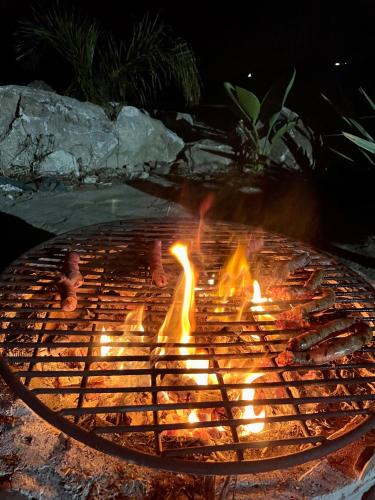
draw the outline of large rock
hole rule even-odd
[[[150,161],[158,161],[169,162],[173,161],[184,146],[183,140],[170,130],[165,127],[162,122],[142,113],[138,108],[127,106],[122,108],[114,125],[114,130],[118,139],[118,147],[108,159],[106,164],[112,167],[124,165],[129,166],[138,165]]]
[[[232,148],[227,144],[217,142],[210,139],[204,139],[188,145],[184,151],[185,161],[180,160],[177,166],[178,173],[182,175],[205,176],[205,177],[214,175],[226,171],[233,162],[233,158],[234,154]]]
[[[27,176],[32,172],[38,172],[48,167],[48,172],[57,175],[66,175],[68,170],[75,175],[89,174],[102,169],[115,170],[126,166],[125,172],[130,172],[133,167],[151,161],[172,162],[183,147],[183,141],[160,122],[132,107],[123,107],[115,121],[111,121],[101,107],[87,102],[83,102],[51,92],[28,87],[14,86],[0,87],[0,166],[9,176],[17,174]],[[56,166],[51,165],[55,157]],[[59,169],[59,165],[64,165],[64,169]],[[61,162],[63,154],[65,159]]]
[[[37,172],[42,175],[48,175],[52,176],[57,175],[72,175],[79,176],[79,170],[77,162],[74,156],[70,153],[60,150],[51,153],[45,156],[40,162],[37,166]]]

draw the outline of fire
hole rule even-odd
[[[176,257],[183,269],[184,275],[183,298],[181,312],[181,322],[180,341],[183,343],[189,343],[190,335],[192,328],[192,324],[194,320],[190,321],[194,314],[195,298],[195,274],[193,266],[189,259],[187,246],[181,243],[176,243],[171,249],[171,254]]]
[[[124,331],[139,331],[144,332],[143,321],[144,309],[144,305],[140,306],[135,309],[130,311],[127,315],[125,320]]]
[[[158,338],[159,342],[168,342],[169,338],[174,338],[178,335],[178,341],[183,344],[189,344],[191,339],[191,333],[195,327],[195,289],[196,285],[195,270],[193,265],[189,258],[187,245],[179,242],[171,246],[170,253],[177,259],[183,270],[183,274],[176,288],[172,304],[168,311],[165,319],[159,331]],[[185,366],[189,369],[202,369],[203,372],[207,370],[209,365],[208,360],[189,360],[185,361]],[[191,374],[191,377],[198,385],[204,385],[208,384],[208,373]],[[195,348],[181,347],[179,350],[180,354],[186,356],[196,354]],[[163,347],[158,353],[159,357],[165,353],[165,350]]]
[[[109,346],[101,346],[100,350],[101,356],[106,356],[109,354],[111,347]],[[100,338],[100,342],[103,344],[104,343],[109,343],[111,340],[111,338],[105,334],[102,334]],[[103,327],[102,331],[105,332],[105,330]]]
[[[192,409],[188,416],[188,419],[189,423],[194,423],[199,422],[199,417],[198,419],[197,411]]]
[[[192,323],[195,321],[190,319],[194,316],[195,294],[195,272],[192,264],[189,259],[187,246],[181,243],[177,243],[171,248],[171,252],[176,258],[182,267],[184,274],[184,290],[181,313],[181,320],[180,343],[189,343],[192,329]],[[204,371],[208,369],[208,360],[186,360],[186,367],[189,369],[201,369]],[[202,373],[200,374],[193,374],[192,377],[198,385],[208,385],[208,373]],[[195,349],[184,347],[180,347],[180,354],[187,356],[195,353]],[[189,416],[189,420],[192,413],[192,411]]]
[[[249,309],[253,312],[261,312],[264,310],[261,304],[269,300],[266,298],[262,297],[260,285],[257,280],[252,281],[250,269],[246,253],[246,249],[243,245],[239,245],[222,271],[218,288],[218,294],[224,305],[230,297],[239,296],[242,298],[242,303],[237,312],[236,320],[241,321],[244,312]],[[262,418],[266,417],[264,409],[257,415],[254,410],[254,406],[251,404],[243,408],[242,419]],[[258,433],[262,431],[264,427],[264,422],[242,425],[241,429],[244,434],[254,433]],[[255,389],[250,388],[242,390],[241,399],[247,401],[253,401],[255,396]],[[243,382],[251,384],[255,380],[263,375],[263,373],[250,373]],[[260,336],[251,333],[250,337],[256,340],[260,340]],[[223,308],[218,308],[216,312],[223,312]],[[222,319],[224,321],[230,320],[229,316]],[[251,288],[253,292],[251,297],[250,292]],[[250,306],[249,302],[256,305]]]
[[[251,287],[251,275],[246,253],[246,249],[243,245],[239,245],[226,264],[221,274],[218,287],[218,295],[225,300],[238,294],[243,296],[247,296]]]
[[[144,306],[142,306],[129,312],[126,316],[124,326],[124,332],[131,331],[139,331],[144,332],[143,321]],[[115,349],[110,346],[102,345],[100,348],[100,352],[101,356],[108,356],[110,352]],[[112,341],[111,337],[104,333],[100,336],[100,343],[103,344],[109,343]],[[116,351],[116,355],[121,355],[124,350],[123,346]],[[102,331],[105,332],[105,328],[102,328]]]
[[[264,422],[258,422],[241,426],[242,432],[246,434],[251,433],[258,433],[262,431],[264,427]],[[246,419],[257,418],[265,418],[265,412],[264,408],[257,416],[255,413],[253,404],[246,406],[242,415],[242,418]],[[244,400],[253,401],[255,394],[255,389],[252,388],[242,389],[241,399]],[[250,373],[245,380],[245,384],[246,383],[250,384],[263,375],[262,373]]]
[[[262,304],[266,302],[270,302],[272,300],[262,296],[260,284],[257,280],[253,280],[253,294],[251,302],[256,305],[251,306],[251,311],[260,313],[264,311]],[[264,422],[257,422],[259,423],[248,424],[241,427],[243,433],[247,434],[252,433],[258,433],[262,431],[264,427]],[[244,408],[244,411],[242,417],[246,419],[257,418],[265,418],[265,411],[264,409],[256,416],[253,405],[249,405]],[[255,389],[251,388],[242,390],[241,399],[251,401],[253,401],[255,396]],[[257,373],[255,372],[250,374],[246,377],[245,382],[250,384],[260,377],[264,375],[263,373]],[[273,319],[272,315],[262,314],[258,316],[263,320]],[[256,340],[260,340],[260,336],[252,334],[251,336]]]

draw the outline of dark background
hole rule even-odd
[[[116,36],[126,38],[133,23],[146,11],[160,14],[176,35],[180,35],[190,42],[195,52],[203,84],[202,104],[216,104],[228,102],[221,83],[226,80],[244,85],[262,95],[279,76],[291,70],[294,65],[297,69],[297,82],[289,105],[300,112],[315,113],[322,105],[319,92],[324,91],[343,102],[348,101],[360,84],[367,89],[373,88],[373,56],[375,44],[375,2],[371,0],[342,1],[330,0],[300,1],[196,2],[178,2],[159,4],[144,1],[128,2],[117,0],[96,1],[92,0],[63,0],[63,6],[73,4],[89,16],[96,19],[102,28],[111,30]],[[69,68],[62,68],[58,58],[44,57],[37,68],[15,62],[13,31],[17,28],[17,20],[30,18],[31,7],[35,5],[50,6],[52,1],[0,0],[0,62],[1,66],[0,84],[16,83],[25,84],[34,79],[43,79],[60,93],[69,84]],[[171,89],[159,98],[159,104],[165,107],[182,105],[176,93]],[[335,61],[348,63],[339,67],[334,66]],[[251,71],[253,78],[246,78]]]

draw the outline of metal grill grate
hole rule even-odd
[[[172,257],[165,252],[163,264],[173,278],[167,288],[159,289],[152,284],[143,256],[148,243],[161,238],[165,249],[177,240],[193,240],[199,224],[193,219],[167,219],[163,221],[145,220],[125,221],[88,227],[55,238],[21,256],[0,276],[1,372],[5,380],[26,403],[47,421],[79,440],[100,450],[140,464],[169,470],[202,474],[235,474],[284,468],[314,459],[340,448],[372,428],[375,394],[374,347],[366,347],[354,354],[327,365],[278,367],[273,359],[296,330],[278,328],[275,323],[275,310],[286,310],[302,300],[276,300],[265,306],[261,314],[249,310],[238,323],[234,314],[240,304],[233,298],[223,304],[215,293],[218,273],[238,243],[259,232],[242,225],[210,221],[203,235],[201,271],[196,293],[196,327],[190,344],[170,343],[164,359],[157,363],[151,361],[156,349],[165,347],[156,337],[169,306],[180,269]],[[323,317],[332,318],[339,312],[359,316],[374,329],[375,293],[371,286],[358,275],[330,257],[303,244],[272,233],[263,233],[264,245],[251,263],[252,268],[271,273],[275,263],[307,250],[312,258],[311,264],[288,279],[286,286],[295,287],[304,282],[313,269],[324,269],[326,274],[323,286],[334,288],[336,295],[335,308],[325,312]],[[68,314],[61,311],[53,280],[60,269],[67,250],[79,251],[84,284],[78,291],[78,309]],[[188,359],[209,360],[209,384],[197,385],[190,375],[203,372],[198,368],[186,368]],[[249,405],[249,401],[241,399],[241,390],[255,388],[254,416],[246,419],[240,410]],[[124,317],[143,303],[145,308],[142,332],[136,322],[124,324]],[[265,422],[261,433],[243,432],[244,425]],[[252,383],[244,383],[244,377],[254,369],[264,376]],[[181,354],[180,347],[198,348],[194,354]],[[196,410],[197,417],[191,422],[187,417],[190,410]],[[111,339],[102,344],[103,327]],[[100,350],[104,345],[112,349],[105,357]],[[261,409],[265,409],[265,417],[257,418]],[[250,329],[257,337],[243,334]]]

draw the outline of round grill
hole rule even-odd
[[[251,308],[237,320],[239,303],[235,297],[220,302],[216,289],[219,272],[238,244],[248,242],[250,235],[261,236],[265,242],[249,264],[253,272],[271,275],[276,264],[304,251],[310,252],[311,264],[288,277],[285,287],[299,287],[316,268],[326,271],[323,287],[335,289],[336,305],[322,315],[329,320],[339,313],[357,316],[374,328],[375,294],[371,286],[361,277],[328,255],[282,236],[236,224],[210,221],[201,236],[200,274],[196,287],[196,323],[189,345],[170,341],[166,347],[157,336],[170,305],[181,268],[166,249],[178,240],[191,241],[196,237],[199,223],[192,219],[166,219],[161,221],[149,220],[124,221],[91,226],[54,238],[19,257],[1,276],[0,346],[2,350],[1,373],[8,384],[40,416],[75,439],[104,452],[144,465],[167,470],[209,475],[260,472],[292,466],[323,456],[351,442],[373,427],[373,402],[375,398],[374,348],[368,346],[353,354],[326,365],[278,367],[274,358],[300,329],[281,329],[275,323],[276,311],[286,310],[303,300],[276,300],[263,306],[262,314]],[[61,269],[67,250],[79,252],[84,283],[78,290],[78,308],[73,312],[62,312],[53,280]],[[153,284],[144,258],[149,244],[156,239],[163,240],[163,264],[170,277],[169,285],[161,290]],[[197,385],[192,376],[203,371],[190,366],[188,360],[208,360],[209,383]],[[250,401],[242,399],[243,390],[255,390],[252,417],[242,411]],[[136,320],[124,319],[144,304],[143,330]],[[266,423],[260,432],[243,432],[244,425]],[[263,374],[258,380],[245,382],[246,376],[254,370]],[[154,356],[165,348],[163,362]],[[188,418],[193,409],[196,417]]]

